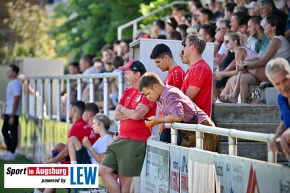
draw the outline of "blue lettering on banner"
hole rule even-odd
[[[83,185],[84,183],[87,185],[92,184],[90,185],[95,185],[97,177],[97,167],[71,167],[70,170],[70,184],[73,185]],[[75,171],[76,173],[76,174],[74,173]],[[76,178],[76,179],[73,178],[77,177]],[[75,170],[76,168],[76,172]]]

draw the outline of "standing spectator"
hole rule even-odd
[[[15,151],[17,147],[18,141],[18,123],[19,125],[18,119],[22,112],[22,85],[19,79],[17,79],[17,76],[19,72],[19,68],[15,65],[11,64],[8,69],[7,72],[7,76],[9,80],[9,82],[6,89],[6,103],[4,117],[4,121],[2,129],[2,133],[7,147],[7,151],[3,154],[1,158],[6,161],[11,161],[15,159]]]
[[[162,113],[162,116],[153,116],[149,117],[146,123],[152,125],[168,123],[179,122],[193,124],[201,124],[209,126],[215,127],[213,122],[206,113],[193,103],[191,99],[187,97],[184,93],[175,87],[168,85],[164,85],[158,76],[158,75],[152,72],[148,72],[142,76],[139,84],[139,91],[143,93],[150,101],[156,101]],[[210,134],[205,133],[205,136],[203,145],[205,150],[213,151],[217,151],[217,136]],[[181,145],[186,146],[189,145],[183,140]],[[194,140],[193,147],[195,147],[195,137]]]
[[[266,66],[265,72],[268,78],[279,92],[278,99],[278,105],[279,105],[281,121],[278,127],[274,137],[270,145],[271,149],[274,151],[280,151],[278,148],[279,139],[282,135],[283,142],[282,140],[283,147],[288,145],[288,149],[283,148],[286,150],[285,154],[288,159],[289,157],[289,137],[288,140],[288,144],[284,144],[287,136],[289,134],[290,126],[290,79],[289,75],[290,73],[290,69],[289,62],[283,58],[278,58],[270,60]],[[287,133],[283,136],[282,134],[286,132],[287,129]]]
[[[141,119],[144,117],[149,117],[155,115],[156,111],[156,102],[151,102],[142,94],[138,90],[138,86],[140,78],[146,71],[145,66],[139,61],[130,60],[125,66],[119,67],[122,71],[126,71],[124,76],[130,86],[125,90],[115,112],[115,120],[120,121],[120,133],[108,147],[100,166],[99,173],[101,177],[104,181],[109,192],[130,192],[130,189],[132,182],[134,176],[140,176],[146,152],[146,141],[151,134],[151,130],[145,126],[145,122]],[[119,184],[112,174],[119,174]]]
[[[212,71],[210,67],[202,58],[202,54],[205,48],[206,44],[205,40],[197,35],[189,35],[186,39],[186,41],[183,41],[182,44],[184,47],[182,51],[181,58],[183,63],[188,65],[188,69],[184,78],[183,85],[181,90],[200,108],[206,113],[210,116],[211,114],[211,106],[212,96],[211,98],[212,90],[211,92],[212,86],[213,76]]]
[[[153,59],[156,64],[156,65],[162,72],[167,71],[168,71],[168,73],[164,81],[164,84],[173,86],[178,88],[181,89],[183,82],[183,81],[185,74],[182,68],[174,61],[172,53],[170,49],[167,45],[163,44],[157,44],[153,49],[151,53],[150,58]],[[166,142],[170,143],[171,141],[171,136],[170,129],[166,129],[163,124],[159,124],[158,127],[160,135],[160,140]]]

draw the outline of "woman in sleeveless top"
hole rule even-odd
[[[229,32],[225,35],[224,39],[224,43],[226,44],[227,49],[233,51],[235,54],[235,63],[238,64],[243,60],[252,58],[257,57],[257,53],[255,51],[251,50],[247,47],[241,46],[240,39],[240,34],[236,32]],[[225,72],[219,72],[223,75],[221,76],[226,76],[231,77],[228,81],[224,89],[221,94],[220,99],[223,102],[237,102],[238,95],[239,93],[236,84],[238,73],[239,73],[237,69],[234,70]],[[235,94],[231,94],[235,91]]]
[[[241,102],[247,102],[248,98],[248,95],[250,91],[250,85],[259,85],[263,81],[268,81],[268,80],[265,74],[265,67],[269,60],[279,57],[283,57],[290,63],[290,44],[286,38],[283,35],[285,31],[285,26],[282,20],[277,16],[271,15],[273,16],[267,16],[263,25],[265,35],[269,38],[270,42],[267,52],[265,53],[263,57],[259,58],[248,59],[238,64],[237,69],[242,73],[239,80],[241,98]]]

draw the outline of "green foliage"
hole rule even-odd
[[[31,5],[23,0],[19,0],[15,3],[11,2],[7,3],[9,18],[4,20],[4,23],[8,25],[11,30],[15,32],[16,38],[15,43],[11,44],[4,44],[0,49],[0,54],[2,57],[3,63],[8,63],[12,61],[17,57],[25,56],[30,57],[54,58],[56,57],[56,53],[54,49],[56,42],[48,35],[48,31],[51,29],[52,23],[51,19],[47,18],[47,13],[37,5]]]
[[[117,27],[137,17],[141,16],[141,12],[138,12],[140,3],[145,2],[150,2],[147,0],[132,0],[128,1],[112,0],[102,1],[104,0],[70,0],[65,4],[59,4],[55,9],[53,17],[66,19],[67,20],[51,32],[60,44],[57,48],[58,54],[62,56],[69,56],[71,60],[78,60],[81,55],[86,53],[93,54],[100,54],[101,47],[107,43],[113,44],[117,37]],[[131,33],[127,33],[132,35],[132,30]]]

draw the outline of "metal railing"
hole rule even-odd
[[[122,31],[126,28],[133,26],[133,35],[132,33],[133,39],[136,37],[137,37],[138,27],[138,22],[139,22],[151,16],[168,8],[169,8],[174,5],[181,4],[186,4],[189,2],[185,1],[175,1],[166,5],[155,10],[144,16],[142,16],[131,21],[118,27],[118,40],[122,39]]]
[[[269,134],[254,132],[235,130],[237,129],[232,129],[216,127],[207,126],[199,124],[189,124],[175,123],[171,123],[173,124],[168,124],[164,125],[168,128],[171,128],[171,143],[176,145],[177,143],[177,130],[196,131],[196,147],[200,149],[203,149],[203,143],[204,133],[208,133],[220,135],[229,137],[228,138],[229,151],[229,155],[232,155],[237,156],[237,139],[243,139],[256,141],[261,142],[266,142],[267,144],[268,157],[267,158],[268,162],[273,163],[277,163],[277,153],[271,150],[270,147],[270,143],[274,137],[274,134]]]
[[[104,114],[109,115],[109,78],[118,78],[118,84],[119,100],[122,95],[124,88],[124,80],[122,71],[117,73],[100,73],[88,75],[74,75],[52,76],[36,76],[26,77],[21,80],[25,83],[25,89],[26,91],[24,97],[24,113],[29,115],[29,107],[33,104],[33,115],[36,116],[37,114],[37,97],[35,93],[33,96],[33,102],[34,103],[30,104],[29,87],[31,85],[34,91],[38,90],[37,86],[40,82],[40,86],[39,93],[40,91],[41,116],[43,119],[44,115],[44,105],[45,96],[44,92],[46,88],[45,87],[45,82],[48,81],[48,87],[47,111],[48,119],[52,121],[52,110],[53,98],[53,81],[57,81],[57,93],[56,104],[57,108],[56,112],[56,120],[59,121],[61,120],[61,89],[62,81],[66,79],[66,95],[67,93],[66,102],[66,112],[69,112],[71,97],[71,85],[70,80],[77,80],[77,100],[81,100],[82,92],[82,79],[90,79],[88,84],[89,88],[89,102],[94,102],[95,88],[94,80],[101,78],[103,79],[103,90]],[[69,123],[69,113],[66,113],[66,122]]]

